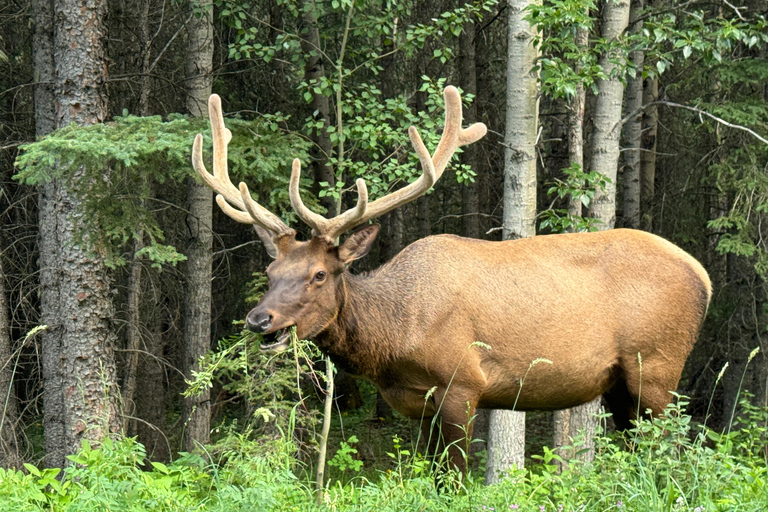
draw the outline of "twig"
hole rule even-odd
[[[723,0],[724,3],[733,10],[741,21],[746,21],[746,20],[742,15],[740,12],[740,9],[746,9],[746,7],[740,7],[738,8],[733,5],[727,0]]]
[[[747,132],[768,146],[768,140],[747,127],[730,123],[710,113],[698,108],[672,102],[663,100],[657,100],[643,105],[642,107],[627,115],[617,123],[614,129],[622,125],[643,111],[645,108],[656,105],[662,105],[672,107],[685,109],[708,117],[725,126]]]

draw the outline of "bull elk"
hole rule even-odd
[[[299,218],[314,230],[310,241],[296,241],[296,232],[254,200],[244,182],[235,187],[227,175],[227,145],[232,135],[223,122],[219,96],[213,95],[208,102],[213,138],[213,174],[208,173],[202,161],[202,135],[197,135],[193,148],[193,168],[214,191],[221,210],[238,222],[253,224],[274,261],[268,266],[269,288],[258,305],[246,315],[246,328],[264,335],[264,350],[283,350],[289,345],[289,329],[295,325],[298,337],[312,339],[339,366],[376,384],[392,408],[427,425],[437,414],[447,444],[464,437],[476,408],[556,410],[583,404],[603,394],[619,428],[628,428],[637,410],[661,413],[677,386],[686,359],[697,338],[712,293],[708,274],[694,258],[664,239],[642,231],[620,229],[601,232],[553,235],[497,243],[448,235],[431,236],[412,243],[379,269],[364,276],[348,272],[350,263],[368,254],[380,227],[371,224],[349,235],[340,247],[335,242],[340,235],[425,194],[440,176],[457,148],[483,138],[487,127],[479,123],[462,130],[461,96],[454,87],[444,89],[446,116],[442,137],[434,155],[430,155],[414,126],[408,132],[424,173],[416,181],[369,204],[365,181],[357,179],[357,206],[329,220],[305,207],[299,194],[300,162],[294,159],[289,188],[291,204]],[[521,379],[538,357],[553,362],[532,367],[521,388]],[[459,451],[450,452],[455,465],[464,467]]]

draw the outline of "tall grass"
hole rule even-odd
[[[482,486],[482,472],[455,479],[456,486],[436,485],[436,476],[424,458],[395,439],[391,450],[392,468],[364,478],[352,441],[340,447],[329,463],[346,477],[328,481],[322,505],[316,506],[312,476],[294,456],[296,448],[286,436],[268,441],[245,434],[231,433],[209,449],[213,461],[187,454],[168,465],[153,463],[144,471],[145,449],[133,439],[106,442],[96,450],[85,444],[67,469],[39,469],[27,464],[25,471],[0,470],[0,511],[52,510],[75,511],[111,510],[116,511],[306,511],[310,510],[409,511],[637,511],[682,512],[747,511],[762,512],[768,509],[768,430],[768,408],[751,405],[749,393],[744,394],[730,428],[721,434],[696,423],[683,412],[688,400],[680,396],[660,420],[640,420],[634,430],[622,435],[597,435],[595,461],[589,465],[573,459],[558,473],[559,456],[547,447],[532,467],[509,472],[498,486]]]

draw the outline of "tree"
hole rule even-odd
[[[477,106],[474,98],[477,94],[477,86],[475,60],[475,22],[471,20],[464,24],[459,40],[459,57],[458,61],[459,75],[459,84],[464,95],[471,95],[473,99],[472,103],[465,110],[464,116],[467,123],[471,124],[477,121]],[[464,183],[461,190],[462,196],[462,235],[471,238],[480,238],[478,183],[475,179],[471,179]],[[477,145],[470,145],[464,149],[462,156],[462,163],[474,171],[477,166],[479,150]]]
[[[508,11],[507,101],[506,106],[503,239],[508,240],[535,235],[537,182],[536,177],[536,142],[538,121],[537,76],[533,69],[538,53],[532,42],[536,32],[524,18],[524,9],[528,4],[528,0],[508,0]],[[488,458],[485,480],[487,484],[498,482],[502,473],[513,466],[522,467],[524,462],[525,430],[525,412],[492,410],[489,421]]]
[[[613,229],[616,218],[616,185],[619,155],[619,140],[621,128],[623,85],[619,75],[621,71],[617,63],[621,61],[621,50],[615,46],[610,48],[599,58],[599,65],[607,78],[597,81],[598,92],[594,120],[592,155],[590,159],[592,170],[607,178],[605,187],[598,187],[590,207],[590,215],[600,222],[596,224],[598,230]],[[597,421],[595,415],[599,409],[601,400],[599,396],[595,400],[572,409],[569,428],[571,433],[583,431],[585,435],[583,449],[587,449],[583,456],[585,460],[590,461],[594,458],[594,444],[592,439]],[[602,36],[609,43],[619,39],[628,25],[630,7],[629,0],[606,0],[603,11]]]
[[[55,180],[43,188],[40,207],[41,273],[41,322],[49,327],[43,338],[43,361],[45,385],[45,409],[46,465],[62,467],[66,462],[65,456],[79,448],[83,439],[98,441],[117,429],[117,394],[114,352],[115,336],[110,322],[113,316],[110,280],[102,258],[86,250],[76,236],[78,198],[61,182]],[[41,76],[50,75],[56,100],[55,127],[63,127],[73,123],[84,125],[103,122],[107,115],[105,40],[105,21],[107,6],[105,1],[55,0],[51,3],[38,1],[36,16],[41,39],[37,45],[35,59]],[[54,127],[50,125],[51,98],[46,87],[36,90],[38,134]],[[52,19],[68,29],[49,32],[53,27]]]
[[[635,68],[634,74],[628,78],[626,94],[626,111],[628,116],[632,116],[626,122],[625,126],[626,150],[623,155],[626,165],[624,173],[623,218],[623,226],[638,229],[641,225],[641,162],[642,128],[643,76],[644,54],[642,48],[635,48],[630,55],[630,59]],[[640,17],[644,7],[644,0],[632,0],[630,8],[631,34],[641,34],[643,23]]]
[[[621,49],[608,47],[610,48],[600,56],[599,65],[607,78],[598,81],[598,92],[594,122],[591,164],[593,170],[608,178],[608,183],[604,190],[600,189],[596,192],[595,197],[590,206],[590,215],[599,220],[598,230],[613,229],[616,218],[616,186],[618,166],[623,92],[623,85],[619,75],[622,71],[617,64],[621,59]],[[628,26],[630,5],[628,0],[605,0],[602,24],[602,38],[610,43],[617,40]]]
[[[199,359],[209,351],[211,341],[212,226],[212,194],[210,189],[194,177],[189,177],[188,182],[187,209],[189,213],[186,220],[188,236],[184,310],[184,374],[188,379],[199,367]],[[186,64],[187,84],[187,108],[194,117],[206,116],[206,107],[212,88],[213,44],[212,5],[199,6],[193,2],[190,7],[197,11],[189,23],[189,51]],[[184,404],[185,431],[184,440],[184,450],[190,452],[194,451],[197,445],[204,445],[209,442],[210,430],[210,390],[206,389],[200,395],[186,398]]]

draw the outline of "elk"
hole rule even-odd
[[[421,420],[427,435],[433,415],[448,446],[472,432],[468,420],[478,408],[549,410],[569,408],[603,395],[619,428],[628,428],[637,410],[659,415],[672,397],[707,310],[712,288],[706,272],[692,256],[660,237],[641,231],[622,229],[599,232],[551,235],[497,242],[446,235],[431,236],[412,243],[376,271],[362,276],[349,273],[348,266],[368,253],[380,228],[372,223],[350,234],[340,246],[335,243],[340,235],[425,194],[442,173],[457,148],[483,138],[487,128],[479,123],[462,130],[461,96],[454,87],[445,88],[445,128],[434,155],[430,155],[413,125],[408,132],[423,171],[417,181],[369,203],[365,181],[357,180],[357,206],[329,220],[305,207],[299,194],[300,162],[294,159],[289,187],[291,205],[300,219],[312,228],[311,240],[297,241],[295,231],[253,199],[245,182],[235,188],[227,173],[227,146],[232,134],[224,127],[219,96],[213,95],[208,102],[213,138],[213,175],[202,164],[202,135],[195,137],[192,166],[217,195],[216,201],[224,212],[238,222],[254,225],[273,261],[268,267],[269,288],[258,305],[247,314],[246,328],[264,335],[263,350],[280,351],[288,347],[291,326],[300,338],[312,339],[339,367],[373,382],[390,405],[405,416]],[[460,451],[454,447],[449,453],[455,466],[465,467]],[[553,364],[530,365],[543,357]]]

